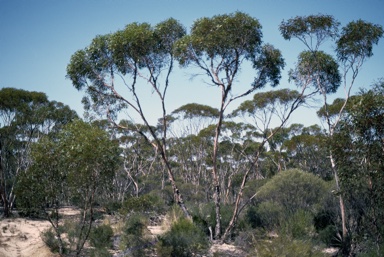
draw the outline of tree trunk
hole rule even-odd
[[[1,199],[3,202],[4,213],[4,217],[10,217],[10,212],[9,203],[6,190],[6,182],[5,184],[6,179],[5,176],[5,172],[3,168],[2,157],[1,155],[0,156],[0,193]],[[0,154],[1,154],[2,150],[0,144]]]
[[[220,187],[220,183],[218,175],[217,167],[217,163],[219,143],[219,136],[220,136],[223,117],[224,107],[224,100],[222,100],[222,104],[218,122],[216,127],[215,134],[213,149],[213,153],[212,162],[213,160],[212,176],[214,193],[213,198],[214,198],[215,210],[215,219],[216,223],[215,228],[215,233],[214,238],[216,239],[220,239],[221,235],[221,220],[220,207],[221,203],[220,192],[221,194]]]
[[[59,227],[59,216],[58,207],[54,207],[53,213],[50,215],[49,213],[45,213],[47,218],[54,230],[58,241],[59,243],[59,254],[60,256],[64,256],[64,244],[61,235]],[[54,217],[54,220],[50,217]]]
[[[170,183],[171,183],[173,190],[175,200],[179,206],[182,210],[187,219],[193,220],[184,202],[182,195],[179,190],[176,184],[172,170],[166,156],[163,148],[162,147],[161,154],[163,162],[166,167]]]
[[[223,241],[225,241],[229,236],[232,232],[233,229],[236,224],[237,220],[242,208],[239,207],[243,195],[242,195],[250,172],[254,166],[254,164],[258,161],[260,153],[260,149],[259,149],[255,158],[252,162],[252,163],[251,167],[247,170],[243,177],[241,185],[235,201],[235,206],[232,217],[222,237]]]
[[[334,174],[336,186],[336,189],[339,193],[339,202],[341,218],[342,226],[342,235],[344,241],[347,237],[346,219],[345,212],[345,207],[343,198],[340,192],[340,187],[338,174],[334,158],[333,159],[332,151],[330,151],[330,156],[331,166]]]

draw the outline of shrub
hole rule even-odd
[[[261,227],[272,230],[279,226],[282,219],[282,215],[284,214],[283,209],[280,205],[274,202],[268,201],[259,204],[256,209],[257,214],[259,217],[261,223]]]
[[[231,205],[221,205],[220,211],[221,219],[221,229],[222,227],[221,233],[223,233],[225,228],[227,227],[232,217],[233,213],[233,206]],[[215,205],[213,204],[209,204],[205,207],[210,209],[210,213],[211,214],[207,215],[207,224],[213,229],[215,228],[216,224],[216,220]]]
[[[262,227],[263,223],[262,217],[261,216],[258,212],[258,211],[257,207],[252,205],[253,206],[249,206],[245,215],[245,219],[248,224],[253,228]]]
[[[303,210],[299,210],[294,214],[286,219],[286,220],[282,222],[280,231],[281,230],[280,234],[287,236],[287,235],[294,239],[301,239],[310,238],[314,233],[314,228],[312,222],[313,218],[312,214]]]
[[[340,247],[342,239],[340,238],[338,230],[334,225],[330,225],[318,232],[318,239],[326,245],[330,247]]]
[[[95,248],[97,249],[92,249],[90,252],[90,257],[112,257],[112,254],[105,248]]]
[[[50,228],[42,232],[41,233],[41,237],[46,246],[54,253],[59,253],[60,245],[59,241],[56,237],[56,235],[53,230],[53,228]],[[63,252],[65,249],[64,247]]]
[[[110,225],[103,224],[93,229],[92,230],[89,237],[91,246],[95,247],[96,248],[110,248],[112,247],[112,243],[113,231]]]
[[[257,257],[270,257],[283,256],[288,257],[307,256],[316,257],[327,256],[319,250],[315,249],[310,241],[304,240],[292,240],[292,238],[283,235],[275,238],[270,241],[268,240],[260,241],[256,244],[256,248],[255,252]]]
[[[102,205],[104,206],[102,207],[104,207],[107,214],[112,215],[118,212],[118,211],[122,206],[121,202],[113,201],[109,201]]]
[[[172,225],[183,217],[184,217],[184,214],[180,207],[177,205],[172,205],[170,209],[168,211],[162,225],[167,229],[171,227]]]
[[[75,249],[79,239],[78,236],[80,232],[80,228],[78,225],[78,223],[73,220],[65,220],[64,223],[63,228],[66,230],[63,232],[67,233],[68,241],[69,241],[70,249]]]
[[[136,257],[145,256],[146,249],[151,245],[150,240],[149,233],[144,219],[138,215],[131,215],[126,222],[122,232],[120,247],[122,250],[126,250],[130,255]]]
[[[171,229],[159,238],[159,242],[157,244],[157,252],[160,257],[188,257],[193,256],[198,253],[204,253],[208,246],[208,239],[201,230],[188,219],[183,218],[171,225]]]
[[[324,210],[316,214],[313,220],[313,223],[317,233],[318,233],[318,239],[322,242],[326,244],[328,246],[336,247],[340,247],[341,245],[341,241],[337,227],[335,224],[336,216],[334,213],[328,210],[324,211]]]
[[[160,212],[163,210],[163,206],[164,204],[160,198],[156,195],[151,194],[147,194],[137,197],[132,197],[125,200],[121,207],[120,212],[124,216],[132,212],[137,212],[141,213],[148,212]]]
[[[324,206],[325,201],[330,193],[328,189],[327,183],[320,178],[310,173],[307,173],[296,169],[281,172],[275,176],[259,189],[257,199],[263,201],[271,201],[277,203],[285,209],[285,211],[292,214],[301,209],[315,213]]]

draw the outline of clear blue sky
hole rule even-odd
[[[274,45],[281,50],[286,61],[286,66],[280,87],[289,87],[286,77],[287,71],[292,68],[300,51],[304,49],[299,41],[284,41],[279,32],[278,27],[281,21],[300,15],[321,14],[331,14],[344,25],[352,20],[361,19],[384,26],[384,0],[245,0],[103,0],[0,0],[0,87],[11,87],[34,91],[45,92],[50,99],[65,103],[82,115],[83,110],[80,102],[83,94],[73,88],[70,81],[65,78],[67,65],[74,52],[87,46],[96,35],[114,32],[133,22],[148,22],[154,25],[170,17],[177,18],[188,30],[195,19],[239,11],[244,12],[259,20],[263,27],[263,40]],[[194,102],[211,105],[218,108],[218,91],[205,85],[200,79],[189,80],[186,69],[174,75],[174,82],[170,87],[168,102],[168,113],[186,103]],[[384,76],[384,39],[374,49],[374,55],[365,65],[357,81],[356,88],[368,86],[378,79]],[[296,115],[296,122],[307,124],[316,123],[317,117],[308,118],[308,114],[303,113]],[[158,106],[148,106],[146,110],[158,110]],[[152,122],[159,118],[154,116]]]

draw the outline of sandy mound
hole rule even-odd
[[[54,256],[45,245],[40,236],[40,233],[51,226],[48,221],[34,220],[16,218],[10,219],[4,219],[0,220],[0,257],[49,257]]]

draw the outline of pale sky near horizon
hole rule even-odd
[[[354,20],[361,19],[384,26],[384,0],[269,0],[189,0],[60,0],[0,0],[0,88],[11,87],[47,93],[49,100],[58,101],[68,105],[81,116],[83,112],[81,101],[83,93],[76,90],[66,77],[66,67],[73,53],[88,46],[93,38],[97,35],[111,33],[123,28],[128,24],[134,22],[147,22],[154,25],[168,18],[172,17],[180,21],[188,30],[196,19],[240,11],[258,19],[263,27],[263,42],[271,44],[280,49],[286,62],[279,88],[294,87],[288,83],[286,75],[289,69],[293,68],[298,54],[305,47],[297,40],[285,41],[280,34],[278,27],[281,21],[297,16],[316,14],[332,14],[343,26]],[[184,104],[195,102],[219,108],[219,91],[206,85],[200,78],[191,80],[187,69],[179,70],[173,75],[167,100],[168,113]],[[374,47],[374,55],[364,66],[355,85],[355,92],[361,87],[367,87],[384,76],[384,39],[381,39],[379,45]],[[310,125],[318,121],[317,117],[304,110],[297,114],[292,122]],[[160,106],[147,106],[151,122],[155,123],[158,118],[155,114]],[[238,101],[232,105],[235,107],[242,102]]]

